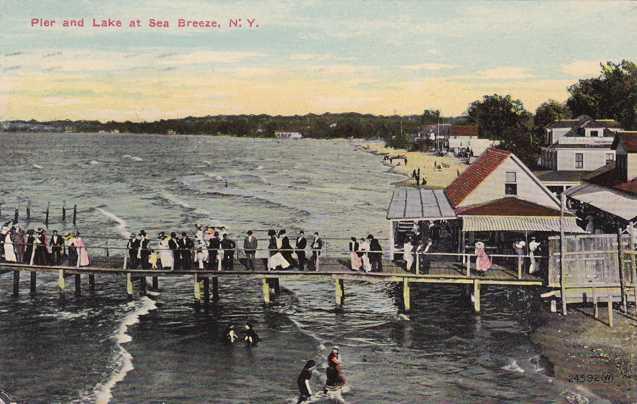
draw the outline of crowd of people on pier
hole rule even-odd
[[[192,238],[185,231],[179,234],[160,232],[156,241],[152,241],[143,230],[136,234],[131,234],[126,247],[128,251],[127,264],[128,269],[137,269],[188,270],[199,269],[232,271],[238,250],[237,242],[232,239],[224,226],[216,227],[212,226],[196,225],[196,230]],[[259,241],[251,230],[247,232],[243,241],[243,249],[245,256],[244,265],[247,270],[257,270],[257,251],[267,250],[268,254],[264,270],[277,270],[296,269],[302,271],[307,269],[318,270],[318,262],[323,246],[323,241],[316,231],[308,242],[303,231],[299,231],[293,243],[287,235],[285,229],[268,231],[267,248],[260,248]],[[308,246],[312,251],[308,260],[307,253]]]
[[[0,257],[3,262],[10,262],[34,265],[51,265],[56,266],[63,265],[84,267],[90,265],[90,258],[85,244],[79,232],[68,232],[62,237],[55,229],[50,232],[43,228],[25,230],[19,225],[10,221],[3,224],[0,230]]]

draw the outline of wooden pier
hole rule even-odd
[[[338,309],[345,304],[347,282],[394,283],[400,285],[402,292],[402,308],[404,312],[412,311],[410,285],[416,283],[464,286],[473,304],[473,310],[480,314],[480,297],[481,287],[490,285],[524,287],[544,286],[544,281],[540,278],[528,275],[520,276],[515,272],[497,265],[483,276],[472,274],[467,276],[465,268],[461,263],[433,262],[427,273],[410,273],[388,260],[383,261],[383,272],[369,272],[353,271],[348,268],[349,260],[342,258],[322,258],[318,270],[248,271],[240,261],[235,261],[232,271],[203,270],[156,270],[122,269],[123,261],[120,256],[98,259],[93,267],[41,266],[10,263],[0,263],[0,273],[13,274],[13,295],[20,294],[19,283],[21,273],[30,273],[30,293],[36,293],[36,278],[38,273],[58,273],[58,289],[63,293],[67,288],[67,279],[73,277],[75,295],[81,296],[82,278],[88,278],[89,290],[93,291],[99,284],[99,278],[106,276],[118,276],[125,279],[125,290],[132,299],[137,293],[145,294],[148,287],[146,280],[149,276],[152,280],[152,289],[159,289],[160,278],[179,277],[191,277],[193,281],[194,298],[196,302],[204,303],[222,298],[219,294],[219,283],[225,279],[234,278],[260,280],[264,304],[270,304],[272,300],[279,292],[280,282],[304,281],[309,282],[327,282],[335,284],[335,304]],[[257,267],[264,267],[259,261]]]

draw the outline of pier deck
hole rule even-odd
[[[202,270],[158,270],[124,269],[122,257],[96,258],[90,267],[48,266],[40,266],[10,263],[0,263],[0,274],[12,273],[14,278],[13,292],[16,296],[19,292],[20,273],[29,273],[31,280],[31,293],[35,293],[36,279],[37,273],[58,273],[58,287],[62,292],[66,287],[66,278],[74,276],[75,294],[80,295],[82,274],[89,277],[89,289],[94,290],[97,276],[118,276],[126,278],[126,289],[129,296],[133,297],[138,289],[141,294],[146,292],[147,278],[152,278],[153,289],[158,287],[160,278],[173,277],[192,277],[195,291],[195,301],[206,302],[210,300],[210,282],[212,278],[213,296],[215,300],[219,298],[218,283],[225,278],[257,279],[262,281],[262,291],[265,304],[269,304],[272,296],[277,294],[279,289],[279,281],[324,281],[335,282],[337,307],[343,305],[345,294],[345,281],[370,282],[392,282],[401,284],[403,295],[403,308],[406,313],[411,309],[409,284],[415,283],[464,285],[471,298],[475,312],[480,313],[480,286],[485,285],[528,287],[544,286],[544,282],[541,278],[525,274],[520,277],[513,271],[497,265],[481,277],[472,272],[468,277],[465,268],[461,263],[433,261],[427,272],[417,274],[407,271],[388,260],[383,260],[383,271],[366,273],[349,269],[349,259],[325,257],[320,259],[319,271],[301,270],[265,271],[264,260],[257,259],[257,271],[248,271],[242,262],[236,260],[232,271]],[[136,286],[136,280],[142,285]]]

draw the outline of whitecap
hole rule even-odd
[[[112,397],[112,391],[116,384],[124,380],[127,373],[134,369],[133,361],[133,357],[122,345],[132,341],[131,337],[127,333],[129,327],[138,323],[141,316],[147,315],[151,311],[156,309],[157,307],[154,301],[146,296],[144,296],[139,301],[128,303],[128,306],[136,309],[127,315],[121,323],[117,331],[113,336],[117,346],[117,350],[113,357],[117,364],[107,381],[97,384],[93,391],[96,404],[105,404],[111,401]]]
[[[140,157],[136,156],[132,156],[134,157],[131,157],[131,160],[140,162],[141,161],[145,161]]]
[[[33,164],[32,167],[38,169],[43,169],[43,168],[42,166],[37,164]]]
[[[507,371],[519,373],[525,373],[524,369],[520,367],[516,360],[514,359],[510,359],[508,364],[506,366],[502,367],[502,369]]]
[[[123,219],[110,212],[98,207],[96,210],[108,218],[117,223],[116,227],[119,233],[122,237],[126,239],[129,237],[130,233],[127,229],[128,223]]]
[[[88,163],[91,165],[96,165],[100,164],[99,162],[95,160],[92,160]]]

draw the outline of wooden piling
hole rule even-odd
[[[565,211],[566,199],[565,193],[561,193],[560,198],[560,266],[560,286],[561,292],[560,296],[562,304],[562,314],[567,316],[566,284],[565,286],[566,279],[565,272],[566,267],[565,262],[565,254],[566,250],[564,228],[564,215]]]
[[[628,312],[627,307],[627,298],[625,286],[624,273],[624,253],[622,241],[622,234],[621,229],[617,229],[618,254],[619,276],[621,292],[621,303],[623,312],[626,313]]]
[[[65,283],[64,270],[59,270],[58,273],[58,281],[57,285],[60,292],[63,292],[65,288]]]
[[[66,220],[66,212],[65,201],[63,201],[62,212],[62,222],[65,222]]]
[[[338,308],[342,307],[344,303],[344,283],[343,279],[337,278],[335,281],[335,294],[336,304]]]
[[[195,301],[197,302],[201,302],[202,298],[202,297],[199,279],[197,274],[196,273],[193,277],[194,297]]]
[[[27,221],[29,221],[31,217],[31,200],[29,199],[27,203],[26,214],[27,217]]]
[[[158,290],[159,288],[159,283],[158,278],[157,276],[153,276],[152,279],[152,287],[154,290]]]
[[[144,296],[146,295],[147,289],[147,281],[145,276],[142,276],[140,279],[140,294]]]
[[[80,274],[76,274],[74,275],[75,291],[75,296],[79,297],[80,295],[81,297],[81,276]]]
[[[50,202],[47,202],[47,207],[45,213],[45,219],[44,223],[47,228],[49,224],[49,216],[50,206]]]
[[[89,290],[92,292],[96,291],[95,290],[95,276],[94,274],[90,274],[88,275],[89,283]]]
[[[596,295],[595,288],[592,288],[592,297],[594,309],[594,318],[597,319],[599,318],[599,314],[597,297]]]
[[[73,210],[73,221],[72,221],[74,226],[76,225],[77,213],[77,204],[75,204]]]
[[[34,271],[33,270],[30,274],[30,292],[31,294],[35,294],[36,292],[36,287],[37,273]]]
[[[13,296],[17,296],[20,294],[19,293],[20,271],[14,271],[13,274]]]
[[[129,298],[133,298],[134,294],[134,286],[133,282],[132,275],[131,273],[127,273],[126,276],[126,288],[127,294]]]
[[[612,328],[614,324],[613,319],[613,306],[612,295],[610,295],[606,298],[608,299],[607,303],[608,315],[608,319],[609,327],[611,327]]]
[[[408,279],[404,277],[402,286],[403,298],[403,309],[405,313],[410,313],[411,309],[410,288]]]
[[[218,277],[214,276],[213,278],[212,276],[212,294],[214,302],[219,300],[219,292]]]
[[[273,289],[276,296],[277,294],[277,297],[280,293],[280,283],[279,278],[274,278],[273,281]]]
[[[270,304],[270,286],[269,279],[267,278],[263,278],[262,281],[262,291],[264,303],[266,305]]]
[[[480,306],[480,281],[476,279],[475,281],[474,279],[473,297],[474,311],[476,314],[480,314],[481,307]]]
[[[205,303],[208,303],[210,300],[210,281],[209,277],[205,276],[207,277],[203,278],[203,299]]]
[[[18,224],[19,220],[19,209],[17,208],[15,208],[14,215],[14,223],[17,224]]]

